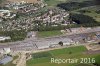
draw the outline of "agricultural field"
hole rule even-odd
[[[44,0],[46,4],[47,2],[48,6],[56,6],[58,4],[68,2],[74,2],[72,1],[77,2],[88,1],[90,0]]]
[[[97,63],[100,63],[100,55],[99,57],[100,54],[93,54],[91,55],[82,53],[88,50],[83,46],[76,46],[78,47],[73,47],[61,49],[58,49],[46,52],[42,52],[34,54],[32,54],[32,59],[28,60],[27,62],[27,66],[92,66],[92,64],[82,64],[76,63],[78,64],[72,63],[74,64],[65,63],[59,64],[55,63],[51,63],[51,58],[58,58],[65,59],[72,58],[70,59],[75,58],[79,58],[77,59],[82,58],[95,58]]]
[[[90,17],[94,17],[92,18],[94,19],[98,22],[100,22],[100,4],[99,6],[95,6],[87,7],[73,11],[74,13],[76,13],[74,12],[79,13],[90,16]]]

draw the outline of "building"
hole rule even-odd
[[[17,15],[8,10],[0,10],[0,17],[4,18],[7,19],[5,18],[10,18],[10,19],[15,17]]]
[[[10,37],[0,36],[0,41],[3,41],[11,39]]]
[[[11,51],[11,49],[9,48],[1,48],[0,51],[1,54],[9,54]]]
[[[70,22],[66,22],[66,20],[65,17],[66,19],[69,15],[69,13],[61,10],[62,9],[56,8],[50,8],[52,9],[48,9],[48,11],[43,14],[36,17],[35,20],[39,20],[43,22],[44,23],[57,23],[58,24],[64,22],[64,24],[67,23],[66,24]]]
[[[5,55],[6,54],[7,54],[11,52],[11,49],[9,48],[4,48],[3,50]]]
[[[14,59],[10,56],[5,56],[4,58],[0,60],[0,65],[4,65],[7,64],[7,63],[12,61]]]
[[[53,39],[51,38],[49,39],[37,42],[37,44],[36,44],[38,49],[46,49],[52,47],[56,47],[60,44],[57,44],[61,41],[62,41],[64,46],[67,46],[73,44],[73,41],[69,38],[55,38]]]
[[[22,2],[33,3],[37,3],[42,1],[40,0],[9,0],[7,1],[14,2]]]

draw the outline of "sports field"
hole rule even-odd
[[[99,61],[100,57],[99,55],[100,55],[100,54],[94,54],[92,55],[82,53],[88,50],[83,46],[76,46],[78,47],[73,47],[61,49],[54,50],[46,52],[36,53],[37,54],[32,54],[32,59],[28,60],[27,62],[27,66],[92,66],[92,64],[79,64],[79,61],[77,64],[73,63],[74,64],[67,63],[63,63],[59,64],[55,63],[51,63],[51,58],[57,58],[60,59],[58,58],[63,59],[67,59],[72,58],[70,59],[77,58],[77,59],[84,58],[95,58],[95,61],[98,63],[100,63],[100,59]]]

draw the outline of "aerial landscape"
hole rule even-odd
[[[0,66],[100,66],[100,0],[0,0]]]

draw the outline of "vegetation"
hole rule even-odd
[[[0,32],[0,36],[10,36],[11,38],[11,40],[10,40],[6,41],[8,40],[4,41],[5,42],[11,41],[24,40],[27,34],[24,30],[18,30],[20,31],[14,30],[12,31],[2,31]]]
[[[52,57],[52,55],[48,52],[40,52],[42,53],[38,53],[32,54],[32,57],[33,59],[46,57]]]
[[[5,1],[7,0],[0,0],[0,4]]]
[[[58,64],[60,65],[53,63],[49,63],[51,62],[50,59],[53,58],[59,58],[63,59],[74,58],[79,58],[77,59],[82,58],[89,58],[87,57],[91,58],[94,57],[92,58],[96,58],[96,62],[99,63],[100,63],[99,58],[100,60],[100,55],[99,57],[100,54],[95,54],[91,55],[87,54],[84,54],[82,53],[88,50],[83,46],[76,46],[78,47],[73,47],[61,49],[54,50],[46,52],[42,52],[38,54],[37,52],[36,55],[40,56],[38,59],[38,57],[34,59],[33,60],[34,57],[31,59],[27,61],[27,66],[34,66],[32,65],[37,66],[78,66],[78,62],[77,64],[71,64],[67,63],[63,64]],[[83,65],[88,66],[87,64],[86,64],[79,64],[79,66],[85,66]],[[42,55],[43,56],[40,55],[41,53]],[[45,56],[46,54],[46,58]],[[90,65],[92,65],[91,63]]]
[[[70,14],[70,19],[78,24],[82,24],[82,26],[89,26],[87,27],[91,26],[90,27],[98,25],[99,27],[100,24],[100,22],[99,24],[96,20],[95,22],[95,19],[92,19],[94,18],[86,15],[80,14],[71,13],[73,14]]]
[[[62,2],[62,3],[66,1],[67,0],[44,0],[45,2],[46,3],[50,6],[55,6],[60,3]]]
[[[74,20],[77,24],[81,24],[92,23],[96,23],[96,21],[91,17],[86,15],[80,14],[76,14],[72,13],[70,14],[70,18],[73,22]]]
[[[65,3],[62,3],[57,5],[57,7],[63,8],[64,9],[68,11],[70,11],[78,9],[85,7],[94,6],[95,4],[93,0],[89,1],[85,1],[81,2],[71,2],[67,3],[69,2]]]
[[[70,2],[66,1],[68,2],[58,4],[57,7],[59,7],[66,10],[67,11],[71,12],[72,14],[71,13],[71,17],[70,21],[72,18],[72,20],[81,25],[85,27],[91,27],[96,26],[100,26],[100,16],[99,18],[100,14],[99,15],[100,7],[99,9],[100,5],[100,1],[98,0],[77,0],[75,1],[68,1]]]
[[[53,31],[55,30],[51,31],[42,31],[38,32],[38,37],[48,37],[60,35],[63,34],[58,30]]]
[[[63,42],[61,40],[58,44],[62,46],[63,46]]]

